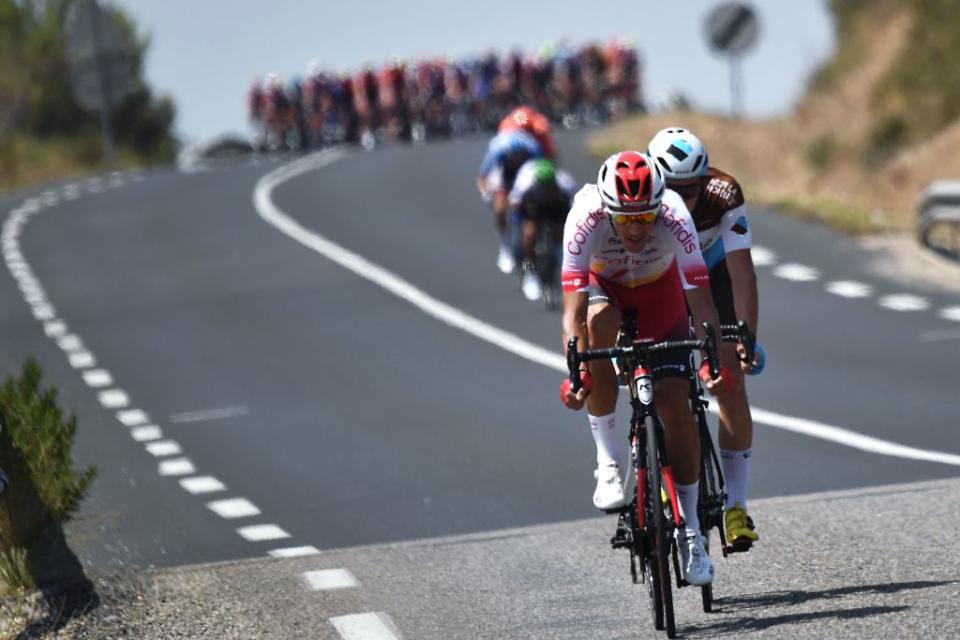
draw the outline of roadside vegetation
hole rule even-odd
[[[806,95],[787,116],[764,120],[739,120],[687,110],[634,118],[596,134],[589,143],[596,156],[605,156],[616,149],[643,146],[658,129],[671,125],[687,126],[708,144],[712,163],[738,176],[751,203],[773,206],[822,221],[842,231],[856,234],[908,230],[914,221],[917,198],[929,182],[942,178],[960,178],[960,97],[960,30],[955,0],[829,0],[835,20],[837,48],[834,57],[811,77]]]
[[[34,588],[40,589],[48,603],[56,602],[54,609],[57,618],[67,620],[79,610],[84,610],[96,602],[96,595],[79,562],[66,544],[62,526],[75,513],[96,475],[94,466],[75,470],[71,454],[77,424],[75,416],[66,416],[57,401],[57,389],[41,386],[42,371],[34,360],[28,358],[20,375],[7,377],[0,389],[0,463],[10,482],[0,498],[0,594],[4,599],[2,608],[8,615],[13,612],[14,623],[28,596]],[[29,622],[25,613],[21,622]]]
[[[64,51],[64,18],[66,9],[75,0],[0,0],[0,191],[104,169],[98,116],[83,110],[74,99],[69,80],[69,67]],[[113,116],[119,166],[171,162],[177,150],[177,142],[172,133],[175,110],[170,99],[156,97],[143,78],[143,64],[148,46],[148,40],[136,34],[135,24],[117,8],[103,7],[118,15],[137,43],[135,57],[136,87]]]

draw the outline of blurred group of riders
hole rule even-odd
[[[397,60],[374,69],[371,65],[354,74],[328,72],[316,63],[310,63],[306,77],[284,80],[277,74],[254,78],[248,91],[247,104],[254,146],[261,150],[318,148],[329,144],[356,143],[370,149],[380,142],[425,141],[429,138],[456,136],[495,130],[503,117],[519,104],[526,104],[568,129],[615,120],[642,107],[639,78],[640,63],[635,46],[621,39],[602,44],[593,43],[577,48],[564,45],[547,48],[532,56],[514,52],[502,57],[492,52],[478,58],[459,60],[433,59],[408,62]]]

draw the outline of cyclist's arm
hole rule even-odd
[[[746,205],[742,203],[727,211],[721,220],[721,234],[734,297],[734,305],[737,318],[748,322],[752,331],[756,332],[758,319],[758,296],[756,278],[751,256],[752,236],[746,214]]]
[[[577,337],[579,350],[583,350],[589,347],[587,340],[587,317],[588,295],[586,291],[564,292],[563,297],[562,332],[562,342],[565,354],[567,344],[570,338]]]
[[[751,331],[756,335],[758,324],[758,294],[757,279],[750,251],[747,249],[725,254],[731,282],[734,300],[734,306],[737,318],[748,322]]]

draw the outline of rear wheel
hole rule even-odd
[[[701,592],[702,608],[705,613],[711,613],[713,609],[712,610],[713,597],[712,584],[713,583],[701,586]],[[709,556],[709,537],[710,531],[707,529],[700,532],[704,537],[704,548]]]
[[[659,591],[663,610],[663,618],[656,627],[660,629],[666,629],[668,639],[676,636],[673,606],[670,566],[670,544],[664,512],[660,499],[662,486],[658,456],[658,438],[652,418],[647,418],[647,470],[649,479],[648,490],[648,498],[652,507],[653,517],[651,522],[652,540],[653,544],[651,550],[653,557],[651,572],[656,578],[653,582]]]

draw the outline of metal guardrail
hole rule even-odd
[[[960,180],[942,180],[933,183],[927,187],[921,195],[917,220],[915,226],[918,240],[925,246],[935,252],[960,262]]]

